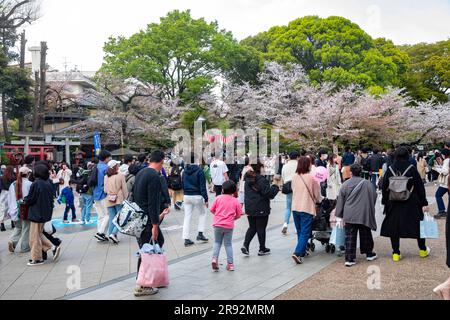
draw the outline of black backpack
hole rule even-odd
[[[87,186],[90,187],[94,188],[97,186],[98,182],[98,172],[97,165],[95,165],[91,170],[90,174],[88,176],[87,182]]]
[[[76,181],[76,191],[80,194],[84,194],[88,192],[89,191],[88,180],[89,174],[82,174],[82,177]]]
[[[181,170],[178,168],[176,169],[174,169],[168,178],[168,187],[173,190],[176,191],[182,190],[183,188],[183,186],[181,174]]]

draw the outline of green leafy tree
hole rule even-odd
[[[24,119],[26,115],[30,113],[34,103],[34,100],[30,93],[30,90],[32,83],[26,71],[16,67],[7,66],[7,60],[4,54],[0,52],[0,92],[4,105],[2,109],[3,127],[4,132],[8,132],[7,119]]]
[[[325,19],[314,16],[308,16],[291,21],[287,26],[278,26],[252,37],[243,40],[241,44],[252,46],[263,54],[264,58],[282,63],[296,63],[301,65],[308,74],[312,83],[334,82],[339,87],[347,86],[351,84],[358,84],[376,91],[391,86],[397,86],[401,84],[401,75],[405,72],[408,61],[408,56],[395,47],[392,42],[384,39],[373,39],[356,24],[344,18],[333,16]]]
[[[255,50],[239,44],[233,37],[231,33],[219,29],[217,22],[208,23],[203,19],[193,19],[188,11],[171,11],[167,16],[160,19],[160,23],[152,23],[148,25],[147,29],[133,35],[129,38],[122,37],[110,38],[104,47],[105,56],[102,70],[124,78],[134,78],[142,82],[155,84],[162,86],[164,95],[169,98],[179,97],[183,100],[192,100],[213,88],[218,76],[223,76],[236,81],[251,81],[255,79],[263,64],[260,54]]]
[[[430,44],[422,43],[414,45],[399,47],[410,56],[411,62],[409,69],[404,78],[404,83],[409,95],[414,99],[420,101],[426,101],[434,98],[439,102],[445,102],[449,101],[450,89],[450,40]]]

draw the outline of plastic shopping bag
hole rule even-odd
[[[330,237],[330,244],[332,244],[336,246],[338,248],[344,246],[345,246],[345,229],[343,228],[341,223],[338,223],[334,229],[333,228],[332,233]]]
[[[168,286],[169,284],[168,265],[166,256],[163,254],[142,254],[141,257],[141,263],[137,281],[137,285],[142,287],[151,288],[159,288]]]
[[[421,238],[424,239],[439,239],[439,234],[438,225],[436,221],[429,213],[425,213],[424,218],[424,220],[420,222],[420,230]]]

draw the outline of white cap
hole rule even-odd
[[[19,170],[19,174],[28,174],[33,171],[29,168],[25,166],[23,168],[22,166]]]
[[[111,160],[108,164],[109,169],[110,168],[113,168],[120,164],[120,162],[115,160]]]

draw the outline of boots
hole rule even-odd
[[[0,230],[1,232],[5,232],[6,230],[4,223],[1,223],[0,226]]]

